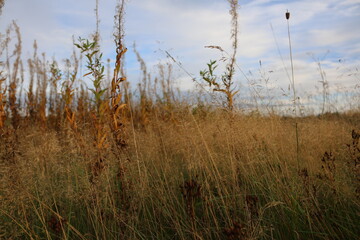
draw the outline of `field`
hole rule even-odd
[[[21,55],[21,34],[15,22],[10,29],[16,33],[14,54],[1,67],[0,80],[0,239],[306,239],[358,239],[360,235],[360,111],[356,108],[342,112],[326,112],[316,115],[302,114],[293,84],[293,101],[289,100],[293,115],[272,111],[258,111],[244,112],[236,104],[237,91],[233,89],[237,34],[232,35],[234,53],[230,55],[225,77],[218,79],[212,74],[212,62],[201,74],[203,82],[212,87],[210,94],[193,92],[195,102],[180,96],[172,84],[171,65],[159,66],[160,76],[156,81],[149,77],[141,56],[137,53],[143,77],[135,95],[123,70],[123,58],[126,53],[121,25],[124,0],[120,2],[115,65],[110,81],[106,81],[106,72],[95,33],[92,40],[81,39],[73,44],[81,51],[86,62],[86,76],[92,78],[92,86],[85,86],[78,80],[85,77],[78,74],[80,62],[75,52],[64,71],[54,62],[50,63],[37,54],[36,44],[33,57],[27,60],[29,75],[25,76]],[[229,1],[232,12],[232,27],[237,29],[236,10],[237,1]],[[209,99],[213,94],[222,97],[223,105],[216,105]],[[13,41],[3,37],[1,44],[5,50]],[[325,87],[324,99],[319,108],[327,104]],[[24,80],[28,83],[23,90]]]

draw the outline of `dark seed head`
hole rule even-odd
[[[287,20],[290,18],[290,12],[287,11],[285,15]]]

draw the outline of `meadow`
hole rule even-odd
[[[109,79],[99,46],[97,30],[90,40],[80,39],[74,43],[86,64],[86,76],[79,76],[80,56],[75,53],[68,59],[66,69],[60,69],[56,61],[49,61],[39,54],[35,42],[33,57],[23,62],[21,55],[21,30],[14,22],[9,29],[18,37],[13,39],[2,37],[0,55],[4,56],[7,48],[13,43],[14,51],[1,65],[0,79],[0,239],[325,239],[359,239],[360,205],[360,113],[358,108],[340,112],[323,112],[317,115],[301,114],[294,87],[293,101],[289,100],[295,114],[288,115],[273,111],[265,113],[261,111],[243,112],[235,103],[238,92],[233,87],[238,33],[232,35],[233,45],[224,77],[217,79],[213,73],[214,64],[209,63],[208,68],[200,73],[201,80],[211,87],[210,95],[223,96],[224,105],[215,105],[206,93],[193,93],[191,102],[175,90],[171,73],[172,65],[160,65],[158,79],[152,79],[146,71],[145,63],[136,51],[143,78],[134,91],[125,75],[123,60],[126,50],[122,25],[124,1],[120,1],[116,39],[116,59]],[[237,28],[237,1],[230,1],[233,30]],[[86,86],[81,80],[86,77],[92,78],[92,86]],[[320,107],[326,104],[326,93]],[[23,74],[26,67],[29,74]]]

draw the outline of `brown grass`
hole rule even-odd
[[[230,101],[227,110],[200,99],[194,104],[178,95],[174,89],[171,65],[159,65],[159,77],[154,79],[147,73],[146,64],[135,49],[143,76],[139,89],[139,99],[134,96],[124,73],[123,63],[126,50],[123,40],[122,17],[124,13],[124,0],[118,6],[116,45],[116,58],[110,86],[104,87],[104,69],[97,41],[81,40],[78,45],[87,61],[87,74],[93,82],[92,92],[79,82],[85,76],[78,76],[79,56],[75,53],[66,63],[65,69],[61,70],[53,60],[49,65],[45,55],[39,58],[35,41],[33,58],[27,60],[28,66],[26,101],[21,105],[22,94],[18,84],[22,81],[21,52],[21,39],[18,27],[14,24],[1,44],[9,54],[0,73],[0,239],[356,239],[359,235],[359,161],[360,117],[357,108],[348,113],[323,114],[319,116],[289,117],[274,114],[262,115],[258,112],[243,114]],[[10,31],[15,31],[17,37],[14,54],[9,55]],[[230,1],[233,12],[238,1]],[[235,62],[230,62],[229,75],[233,70]],[[237,23],[233,19],[233,28]]]

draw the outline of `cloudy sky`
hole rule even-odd
[[[320,62],[332,89],[339,86],[351,88],[360,83],[357,67],[360,65],[360,0],[323,0],[319,1],[309,0],[239,0],[239,44],[237,60],[240,69],[245,73],[246,77],[237,69],[237,85],[244,88],[249,80],[261,78],[261,72],[269,78],[269,83],[280,88],[287,88],[289,81],[285,69],[290,70],[287,24],[284,13],[288,10],[291,14],[290,25],[295,71],[295,79],[297,88],[308,92],[315,91],[321,79],[316,62]],[[127,71],[133,82],[140,80],[139,65],[132,50],[132,46],[135,40],[138,49],[151,71],[156,72],[156,64],[162,61],[171,61],[166,58],[165,50],[171,53],[195,77],[199,78],[199,71],[205,68],[210,59],[216,60],[222,58],[218,50],[203,48],[208,45],[218,45],[231,52],[229,3],[225,0],[127,0],[125,28],[126,28],[126,43],[129,49],[126,57]],[[6,27],[15,19],[20,27],[23,40],[23,57],[31,56],[33,39],[37,40],[40,51],[59,60],[68,58],[72,51],[72,37],[88,37],[95,30],[95,0],[6,0],[0,20],[0,32],[5,33]],[[100,21],[102,41],[101,46],[106,58],[114,59],[114,47],[112,35],[116,0],[99,0]],[[174,74],[181,89],[191,89],[193,84],[189,77],[178,68]],[[259,60],[262,64],[260,69]]]

